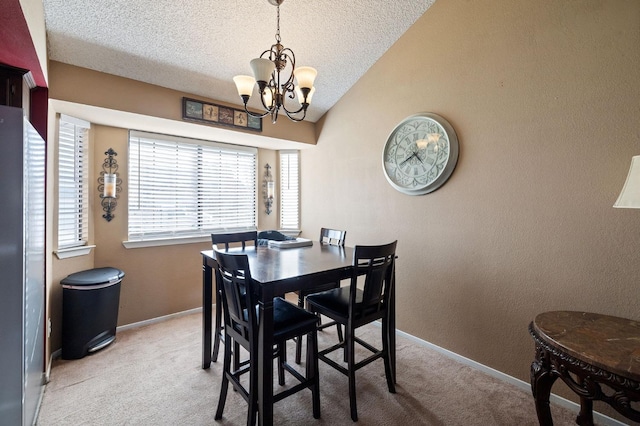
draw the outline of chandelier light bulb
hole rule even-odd
[[[270,107],[273,103],[273,94],[270,88],[271,87],[266,87],[262,95],[263,101],[265,106]]]

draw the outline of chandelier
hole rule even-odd
[[[277,6],[277,30],[275,36],[276,43],[272,45],[270,49],[265,51],[257,58],[253,59],[250,63],[254,76],[238,75],[233,78],[239,94],[243,101],[245,111],[250,115],[256,117],[264,117],[271,114],[272,123],[276,123],[281,108],[292,121],[301,121],[305,118],[307,109],[315,91],[313,84],[318,71],[311,67],[296,67],[294,51],[281,45],[280,28],[280,6],[285,0],[268,0],[271,5]],[[247,109],[247,103],[251,96],[256,82],[262,105],[265,111],[264,113],[253,113]],[[285,98],[290,99],[288,108],[285,104]],[[294,85],[294,76],[298,84]],[[299,106],[293,103],[296,99]]]

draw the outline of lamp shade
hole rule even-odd
[[[271,60],[264,58],[256,58],[250,61],[250,65],[253,71],[256,81],[262,81],[267,83],[271,80],[271,76],[275,69],[275,64]]]
[[[250,97],[253,91],[253,88],[255,84],[255,80],[253,77],[244,75],[238,75],[233,78],[236,85],[237,90],[240,96],[248,96]]]
[[[315,79],[317,75],[317,71],[311,67],[305,66],[303,67],[296,67],[294,70],[294,75],[298,83],[301,88],[312,88]]]
[[[640,156],[634,156],[624,185],[620,194],[613,207],[618,208],[640,208]]]

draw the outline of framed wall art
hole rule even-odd
[[[183,97],[183,101],[182,110],[183,120],[190,121],[195,121],[204,124],[219,125],[261,132],[262,130],[262,119],[254,117],[248,114],[243,110],[237,109],[230,107]]]

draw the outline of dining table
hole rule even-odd
[[[239,248],[229,248],[228,253],[247,254],[252,280],[257,284],[258,294],[259,323],[258,388],[259,424],[267,426],[273,424],[273,299],[287,293],[314,287],[321,284],[349,279],[352,275],[354,249],[350,247],[336,246],[314,242],[311,246],[291,248],[274,248],[266,246]],[[212,339],[219,336],[212,336],[212,318],[214,298],[214,279],[217,266],[214,250],[201,251],[203,263],[203,282],[202,369],[210,368],[212,357]],[[391,358],[391,372],[394,382],[396,381],[395,296],[395,286],[392,285],[389,309],[389,335],[385,337],[388,341]]]

